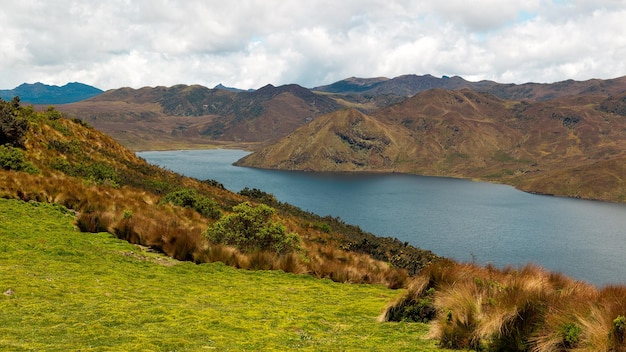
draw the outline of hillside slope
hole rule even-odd
[[[240,165],[277,169],[319,171],[365,171],[369,170],[384,171],[393,171],[394,160],[408,141],[406,134],[403,135],[401,130],[384,124],[354,109],[345,109],[321,117],[291,134],[277,143],[266,147],[244,158],[235,164]]]
[[[60,207],[39,203],[0,199],[0,293],[0,351],[119,350],[165,350],[194,351],[206,349],[230,350],[339,349],[378,349],[382,346],[396,350],[415,348],[426,351],[436,351],[435,341],[423,339],[427,329],[427,324],[402,323],[380,324],[375,319],[387,302],[400,292],[373,285],[349,285],[279,272],[237,270],[218,263],[198,265],[178,261],[114,238],[105,233],[87,235],[76,231],[73,223],[75,215]]]
[[[396,239],[376,237],[332,217],[321,217],[277,201],[274,197],[259,190],[243,190],[237,194],[227,191],[217,182],[210,180],[202,181],[185,177],[149,164],[109,137],[82,122],[65,118],[55,109],[37,112],[13,102],[0,102],[2,121],[0,155],[0,197],[61,204],[78,213],[77,225],[86,232],[109,232],[122,239],[149,247],[175,258],[199,263],[219,261],[241,268],[258,269],[274,269],[328,278],[342,282],[366,282],[401,287],[409,274],[414,274],[439,257],[430,252],[409,246]],[[243,227],[237,226],[238,217],[253,216],[256,220]],[[209,229],[230,234],[226,240],[209,236]],[[6,135],[5,130],[20,132]],[[247,243],[240,238],[251,238]]]
[[[626,95],[615,97],[570,97],[535,103],[506,101],[492,95],[466,90],[455,91],[431,90],[419,94],[402,103],[378,110],[368,116],[353,111],[327,115],[274,144],[267,146],[239,161],[238,165],[266,168],[324,171],[363,171],[398,172],[480,179],[511,184],[527,191],[575,197],[616,201],[626,201],[626,121],[623,116],[611,111],[620,111]],[[368,127],[360,131],[356,117]],[[353,126],[349,130],[339,126]]]
[[[626,77],[604,80],[575,81],[571,80],[547,84],[528,83],[524,84],[503,84],[489,81],[471,82],[457,76],[438,78],[428,75],[404,75],[393,78],[350,78],[322,87],[307,89],[295,84],[277,86],[267,85],[254,91],[229,90],[218,87],[211,89],[198,85],[177,85],[170,87],[146,87],[139,89],[123,88],[107,91],[94,98],[71,104],[63,104],[56,107],[69,116],[82,119],[133,150],[200,148],[224,145],[250,149],[276,141],[318,117],[345,108],[354,108],[369,114],[379,109],[398,104],[418,93],[437,88],[449,90],[469,89],[478,92],[489,93],[504,99],[519,101],[548,101],[569,96],[602,97],[606,98],[626,92]]]

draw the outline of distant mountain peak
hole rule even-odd
[[[5,100],[9,100],[18,95],[23,103],[39,104],[62,104],[71,103],[87,99],[103,93],[103,91],[95,87],[76,82],[70,82],[63,86],[49,85],[39,82],[31,84],[24,83],[11,90],[0,90],[0,97]]]
[[[222,83],[220,83],[213,88],[213,89],[224,90],[234,92],[243,92],[247,90],[237,88],[224,86]],[[250,89],[246,91],[254,91]]]

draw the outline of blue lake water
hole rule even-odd
[[[530,262],[597,285],[626,283],[626,205],[529,194],[515,189],[510,186],[447,178],[394,174],[344,174],[291,172],[235,167],[232,163],[248,153],[240,150],[195,150],[191,151],[165,151],[136,153],[141,157],[152,163],[194,178],[217,180],[236,193],[245,187],[256,188],[275,195],[277,199],[323,216],[332,215],[378,236],[392,236],[418,247],[431,250],[436,254],[462,261],[475,261],[482,264],[491,263],[500,267],[511,265],[519,266]]]

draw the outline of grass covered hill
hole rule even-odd
[[[478,92],[493,94],[503,99],[516,100],[544,101],[567,96],[583,96],[592,95],[609,97],[626,91],[626,77],[605,80],[593,79],[582,81],[569,80],[552,83],[540,83],[506,84],[486,80],[475,82],[468,81],[458,76],[450,77],[444,76],[440,78],[428,74],[422,75],[408,74],[389,79],[384,77],[374,78],[358,78],[352,77],[324,86],[313,88],[314,91],[324,92],[352,96],[356,95],[365,96],[390,95],[410,97],[427,90],[434,89],[456,90],[469,89]]]
[[[396,78],[349,78],[324,87],[308,89],[293,83],[276,87],[269,84],[255,91],[229,90],[219,86],[212,89],[198,85],[177,85],[169,87],[144,87],[140,89],[122,88],[110,90],[90,99],[70,104],[61,104],[56,107],[68,116],[80,118],[133,150],[149,150],[173,148],[201,148],[213,145],[234,145],[240,148],[253,149],[284,137],[300,127],[323,115],[348,107],[370,114],[379,109],[402,103],[410,97],[431,89],[459,90],[468,89],[477,92],[492,94],[500,98],[516,102],[525,101],[533,102],[554,100],[570,96],[607,98],[626,92],[626,77],[604,80],[575,81],[571,80],[547,84],[528,83],[524,84],[503,84],[489,81],[469,82],[460,77],[447,77],[437,78],[430,75],[404,75]]]

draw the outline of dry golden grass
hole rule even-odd
[[[493,267],[482,267],[472,264],[460,264],[449,261],[441,261],[426,270],[409,284],[407,293],[390,304],[381,315],[380,320],[389,320],[394,310],[405,309],[404,305],[421,303],[429,290],[435,291],[431,304],[436,310],[436,317],[431,324],[430,336],[439,340],[443,347],[515,351],[557,351],[574,350],[597,351],[623,351],[626,334],[626,286],[612,286],[601,289],[583,282],[573,280],[559,273],[552,273],[534,265],[528,265],[521,268],[506,268],[501,270]]]

